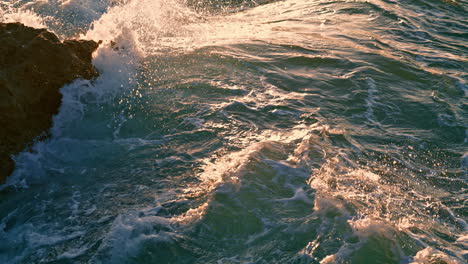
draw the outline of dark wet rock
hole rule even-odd
[[[93,51],[97,50],[98,42],[83,40],[68,40],[61,42],[56,35],[44,29],[37,29],[25,26],[19,23],[0,23],[0,172],[0,183],[14,170],[14,163],[10,157],[28,147],[38,136],[46,134],[52,123],[52,116],[56,114],[61,103],[61,95],[58,89],[78,78],[92,79],[99,74],[91,63]]]

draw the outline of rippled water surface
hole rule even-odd
[[[51,130],[52,137],[15,157],[17,169],[0,188],[0,263],[381,263],[466,263],[468,256],[467,200],[468,196],[468,88],[467,84],[468,2],[461,0],[394,1],[386,0],[357,1],[291,0],[278,1],[70,0],[26,1],[0,1],[0,21],[19,21],[31,26],[48,28],[63,38],[76,37],[104,41],[93,57],[101,76],[91,82],[79,80],[62,88],[63,104]]]

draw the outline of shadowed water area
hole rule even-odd
[[[59,114],[55,116],[50,138],[15,156],[16,170],[0,188],[0,263],[415,263],[466,263],[468,256],[467,200],[468,196],[468,92],[467,79],[468,1],[328,1],[324,0],[244,1],[201,1],[151,0],[113,1],[50,0],[46,1],[0,1],[0,22],[17,21],[36,27],[46,27],[62,38],[77,37],[104,41],[92,59],[101,76],[92,81],[79,80],[62,88],[63,99]]]

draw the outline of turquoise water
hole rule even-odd
[[[201,1],[151,0],[111,1],[0,1],[0,21],[19,21],[35,27],[47,27],[62,38],[77,37],[104,41],[93,60],[102,75],[92,82],[79,80],[62,88],[63,104],[54,121],[50,138],[15,156],[17,168],[0,190],[0,263],[372,263],[466,263],[468,256],[467,198],[468,170],[467,1],[327,1],[323,0],[247,1]]]

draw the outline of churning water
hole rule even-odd
[[[19,21],[31,26],[46,27],[63,38],[77,37],[104,41],[93,57],[101,76],[92,81],[79,80],[62,88],[63,104],[51,130],[51,137],[15,157],[17,168],[0,190],[0,263],[373,263],[466,263],[468,256],[467,200],[468,196],[468,75],[468,3],[464,0],[373,0],[365,1],[291,0],[277,1],[77,0],[5,1],[0,2],[0,21]]]

